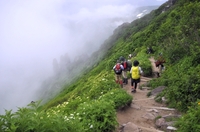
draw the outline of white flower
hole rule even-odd
[[[64,116],[64,119],[67,119],[67,116]]]
[[[90,125],[90,128],[93,128],[93,125]]]

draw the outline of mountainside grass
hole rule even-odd
[[[200,9],[200,2],[197,0],[179,0],[170,8],[163,12],[164,5],[141,18],[134,21],[112,36],[103,47],[103,49],[108,48],[108,51],[104,51],[99,50],[101,56],[93,56],[93,59],[98,58],[102,58],[91,68],[86,68],[72,84],[64,86],[62,91],[58,95],[48,102],[42,105],[39,100],[38,102],[29,104],[26,108],[19,108],[17,112],[13,113],[7,110],[5,115],[0,115],[0,130],[6,132],[47,132],[45,131],[54,132],[60,131],[81,132],[85,131],[98,132],[110,132],[114,130],[118,124],[116,120],[116,110],[122,107],[129,105],[133,98],[122,89],[119,85],[115,83],[114,76],[113,67],[120,56],[127,58],[130,53],[134,56],[131,61],[138,60],[146,76],[151,76],[152,74],[151,64],[149,60],[152,54],[146,54],[146,48],[152,46],[155,53],[152,55],[156,58],[159,53],[163,53],[163,55],[166,60],[165,66],[166,68],[161,77],[150,81],[149,85],[153,88],[160,86],[164,86],[168,87],[156,98],[166,97],[169,107],[173,107],[185,113],[177,122],[178,131],[199,131],[200,129],[198,124],[199,120],[198,115],[200,111],[199,107],[200,89],[200,45],[199,47],[200,39]],[[94,55],[98,55],[96,52]]]

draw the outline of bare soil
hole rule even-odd
[[[156,128],[155,124],[155,120],[149,119],[144,118],[143,116],[147,113],[148,113],[149,109],[151,109],[155,107],[168,107],[164,104],[158,103],[154,100],[154,97],[148,97],[147,94],[150,90],[145,89],[141,89],[137,88],[137,92],[135,93],[131,93],[131,88],[130,79],[127,81],[129,81],[127,85],[124,85],[123,89],[127,91],[127,93],[133,96],[133,98],[131,106],[128,107],[117,111],[117,120],[120,126],[119,127],[118,132],[122,132],[122,129],[121,131],[120,127],[129,122],[131,122],[138,126],[142,132],[159,132],[158,128]],[[161,116],[174,114],[175,111],[157,109],[158,111],[158,116]],[[148,81],[154,78],[156,78],[156,76],[154,77],[141,77],[140,87],[141,86],[145,84],[149,82]],[[152,58],[150,58],[150,60],[152,64],[152,69],[155,73],[158,69],[155,66],[154,62],[156,61]]]

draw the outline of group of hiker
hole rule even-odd
[[[113,69],[115,73],[115,77],[116,83],[120,84],[123,88],[123,84],[128,84],[128,79],[127,74],[128,70],[131,74],[131,83],[132,91],[130,92],[136,92],[138,82],[139,84],[140,82],[140,76],[143,72],[141,68],[140,66],[139,68],[139,63],[136,59],[133,63],[133,66],[131,60],[132,56],[131,53],[128,57],[128,60],[127,60],[123,57],[121,56],[117,61],[116,65],[114,65]]]
[[[129,54],[128,59],[125,59],[123,56],[119,57],[119,58],[113,68],[113,69],[115,73],[115,79],[116,83],[120,84],[122,88],[123,86],[123,84],[128,84],[128,80],[127,73],[129,70],[131,77],[131,92],[135,93],[137,88],[138,87],[139,87],[140,82],[140,78],[143,74],[143,70],[142,69],[139,65],[139,61],[134,59],[133,64],[131,58],[133,57],[132,54]],[[163,62],[164,64],[165,62],[165,60],[163,58],[162,53],[160,53],[158,58],[157,59],[155,63],[156,67],[159,69],[157,73],[157,77],[160,77],[161,75],[161,73],[164,68]]]

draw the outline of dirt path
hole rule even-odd
[[[119,110],[117,113],[117,119],[120,126],[123,126],[129,122],[130,124],[130,122],[134,124],[138,127],[140,131],[145,132],[160,132],[160,130],[157,130],[155,126],[155,119],[151,119],[150,113],[155,115],[155,117],[160,116],[173,114],[173,111],[157,109],[154,107],[166,107],[164,106],[166,105],[155,102],[154,97],[147,97],[147,93],[150,91],[146,89],[140,90],[142,89],[137,89],[137,92],[135,93],[131,93],[131,90],[130,79],[128,83],[126,86],[125,84],[123,89],[127,91],[129,94],[133,96],[133,98],[131,106],[122,110]],[[140,86],[147,83],[148,81],[152,79],[153,78],[141,77],[141,81]],[[155,71],[157,70],[154,64],[154,59],[152,58],[150,58],[150,60],[152,64],[152,70]],[[118,132],[135,132],[132,130],[123,130],[119,128]],[[155,112],[150,112],[150,111],[154,111]],[[133,128],[128,128],[131,129]]]

